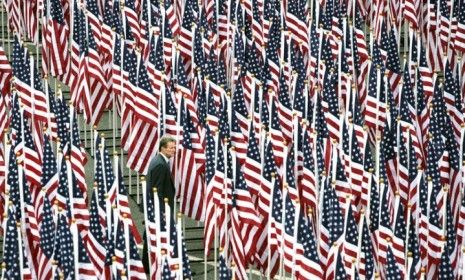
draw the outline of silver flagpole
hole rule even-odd
[[[116,153],[116,139],[117,127],[116,116],[117,112],[116,103],[116,95],[113,94],[112,103],[112,110],[111,114],[112,118],[112,127],[113,147],[113,152]],[[118,40],[117,36],[115,32],[112,32],[113,42],[117,42],[115,41]],[[122,64],[123,59],[121,57],[120,61]],[[123,157],[123,154],[121,154],[121,157]],[[117,161],[116,164],[118,164]]]
[[[298,227],[300,215],[300,204],[299,200],[296,200],[295,203],[296,203],[295,208],[294,225],[293,236],[293,240],[297,240],[298,232]],[[295,279],[296,264],[296,244],[293,244],[292,266],[291,278],[294,279]]]
[[[218,278],[217,273],[217,261],[218,257],[217,253],[218,239],[218,229],[217,218],[218,220],[217,213],[217,207],[215,203],[214,208],[214,219],[215,223],[214,230],[214,278],[216,279]],[[216,131],[212,133],[214,133],[215,149],[215,164],[218,157],[218,148],[219,142],[217,141],[220,141],[217,136],[220,134]],[[207,257],[205,253],[205,264],[204,268],[205,278],[207,275]],[[216,169],[216,163],[215,165],[215,171]]]
[[[50,108],[50,104],[49,97],[50,99],[49,92],[49,86],[47,78],[47,77],[46,73],[43,80],[44,88],[45,86],[46,103],[48,112],[52,112],[51,111]],[[47,128],[48,136],[50,137],[52,136],[51,125],[51,118],[49,113],[47,115]]]
[[[78,245],[78,238],[77,234],[79,234],[76,227],[76,221],[74,217],[74,209],[72,201],[74,200],[73,195],[73,189],[72,187],[68,187],[68,195],[71,203],[69,205],[70,209],[67,210],[70,211],[71,221],[70,231],[71,231],[73,238],[74,270],[75,275],[78,279],[79,272],[78,268],[79,268],[78,262],[79,262],[77,257],[78,255],[77,251]],[[64,157],[66,161],[67,175],[68,185],[71,186],[72,182],[72,172],[70,160],[69,156]],[[73,109],[71,107],[70,109],[71,115],[74,115],[71,110]],[[71,124],[73,121],[71,116],[71,118]]]
[[[177,246],[177,252],[179,260],[180,258],[180,263],[179,272],[181,272],[177,275],[181,277],[177,280],[182,280],[182,276],[183,272],[182,268],[183,266],[183,257],[182,252],[183,254],[182,245],[182,237],[183,239],[182,232],[182,228],[181,230],[182,222],[182,215],[179,211],[176,216],[177,218],[176,226],[177,230],[177,238],[176,242]]]
[[[161,230],[160,220],[161,218],[161,214],[157,190],[156,186],[152,187],[153,196],[154,210],[155,221],[156,233],[156,237],[155,235],[156,240],[155,257],[157,261],[157,273],[156,277],[158,276],[158,272],[160,269],[162,263],[161,260],[162,251],[161,250],[161,236],[160,238]],[[149,234],[147,234],[147,237],[149,243],[150,241]]]
[[[267,279],[270,280],[271,278],[271,268],[272,270],[271,261],[271,243],[270,245],[271,239],[271,230],[270,232],[271,224],[271,217],[269,214],[268,218],[267,233],[267,244],[268,256]],[[269,212],[270,214],[273,210],[273,199],[274,189],[275,179],[275,175],[273,172],[271,175],[272,179],[272,183],[271,185],[273,189],[270,201],[270,205]]]
[[[23,238],[27,238],[26,237],[25,235],[22,235],[22,231],[21,229],[23,224],[21,222],[17,222],[16,224],[17,228],[16,227],[18,237],[19,259],[19,264],[21,272],[23,270],[23,266],[24,256],[23,257],[24,252],[22,242]],[[23,274],[24,273],[20,273],[20,279],[22,280],[24,279]],[[20,179],[18,180],[22,181],[22,179]],[[23,176],[19,177],[21,178]]]
[[[140,175],[138,171],[136,174],[136,192],[137,204],[140,205],[140,186],[139,188],[140,182]]]
[[[36,9],[37,25],[37,38],[32,38],[32,40],[35,44],[36,42],[36,47],[37,65],[38,70],[39,68],[39,54],[40,44],[40,40],[38,35],[40,30],[40,25],[41,19],[39,11],[39,6],[37,1]],[[45,71],[44,72],[45,74]]]
[[[105,209],[107,221],[107,237],[112,235],[111,229],[112,230],[112,226],[111,222],[112,212],[112,208],[109,196],[108,194],[107,181],[106,170],[105,172],[106,167],[104,159],[104,152],[105,140],[103,132],[101,135],[101,141],[98,147],[97,147],[100,153],[100,158],[102,165],[103,171],[102,169],[103,181],[104,195]],[[95,136],[95,140],[96,142],[98,136],[98,132],[94,129]],[[98,155],[97,154],[97,150],[95,150],[95,152],[94,156]]]
[[[5,22],[4,15],[6,11],[6,6],[2,4],[0,8],[1,8],[1,21],[2,23]],[[2,47],[4,48],[5,44],[5,37],[4,30],[5,26],[3,26],[1,32]],[[9,29],[8,25],[8,16],[7,18],[7,22],[6,26],[7,30]],[[9,48],[8,51],[9,52],[10,52]]]
[[[130,255],[130,248],[129,241],[130,243],[129,236],[129,227],[128,223],[129,223],[126,212],[123,215],[123,222],[125,238],[125,246],[126,252],[125,252],[127,268],[127,275],[130,279],[131,278],[131,274]]]
[[[144,207],[143,211],[144,219],[145,223],[144,224],[146,235],[145,234],[147,245],[148,262],[149,268],[149,278],[151,274],[152,276],[152,263],[151,256],[150,251],[151,253],[151,247],[150,236],[149,225],[147,209],[147,201],[148,203],[147,194],[147,184],[144,176],[142,176],[141,181],[142,188],[143,202],[143,207]],[[158,199],[158,198],[154,196],[154,199]],[[154,209],[155,213],[157,209]],[[159,246],[158,243],[157,246]]]
[[[232,277],[231,280],[236,280],[235,273],[236,269],[235,267],[235,263],[233,259],[231,262],[231,273]]]
[[[8,179],[8,168],[5,168],[5,197],[4,212],[3,212],[5,216],[2,224],[3,234],[3,239],[1,240],[6,240],[6,233],[7,231],[6,226],[8,218],[9,204],[10,202],[9,197],[10,189],[9,187],[7,177]],[[6,155],[4,159],[5,167],[9,167],[9,154],[11,146],[11,141],[6,139],[8,138],[7,133],[7,132],[5,130],[4,140],[5,146],[5,155]],[[2,248],[3,248],[2,252],[5,252],[5,242],[3,242],[3,244]]]
[[[228,192],[227,188],[229,180],[228,175],[227,177],[228,172],[228,168],[230,168],[228,165],[227,146],[228,144],[226,139],[224,145],[222,145],[224,157],[223,162],[225,170],[223,175],[226,182],[226,183],[227,184],[223,185],[222,196],[224,195],[224,202],[225,220],[226,220],[223,227],[223,232],[225,236],[225,247],[223,248],[225,253],[225,256],[227,256],[229,252],[229,238],[227,225],[228,223]],[[221,141],[221,139],[218,140]]]
[[[283,254],[284,246],[284,241],[283,243],[284,235],[286,233],[282,232],[281,239],[281,251],[280,261],[279,276],[280,278],[278,279],[283,279],[285,273],[284,272],[284,252]],[[283,207],[282,208],[282,215],[281,220],[283,225],[285,225],[286,219],[285,211],[284,206],[285,200],[285,196],[287,192],[287,185],[284,185],[283,183],[282,203]]]
[[[179,180],[179,167],[178,169],[179,161],[178,163],[179,155],[179,147],[180,129],[181,112],[184,108],[181,108],[181,101],[183,97],[182,94],[178,94],[180,95],[174,99],[178,101],[177,107],[178,109],[177,113],[176,130],[176,146],[177,152],[174,157],[173,163],[173,167],[175,171],[175,186],[176,192],[180,194],[180,200],[182,204],[184,198],[182,195],[182,191],[180,190],[180,186],[181,182]],[[175,212],[177,207],[176,200],[176,195],[175,195],[173,203],[174,209]],[[177,95],[178,91],[173,94]]]
[[[140,205],[140,186],[139,188],[140,180],[140,173],[138,172],[136,172],[136,200],[138,205]],[[137,61],[136,63],[137,67],[136,72],[136,80],[138,84],[139,78],[139,71],[140,67],[139,66],[141,62],[141,54],[137,48],[135,51]]]
[[[24,152],[17,158],[18,166],[18,172],[19,190],[20,202],[21,214],[21,218],[19,222],[17,222],[18,237],[20,260],[20,269],[23,270],[23,262],[24,258],[23,255],[24,251],[22,246],[22,240],[26,240],[26,235],[25,228],[26,224],[25,209],[26,207],[24,201],[24,193],[23,189],[24,185],[23,176],[23,166],[25,163]],[[24,105],[20,102],[20,108],[21,130],[21,135],[22,139],[25,139],[24,131],[23,110]],[[21,272],[21,280],[23,279],[23,275]]]

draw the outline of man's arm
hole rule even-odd
[[[166,179],[167,181],[166,174],[166,167],[161,164],[157,164],[153,169],[151,173],[151,180],[153,184],[150,188],[156,187],[158,192],[159,197],[162,198],[166,197]],[[163,199],[160,200],[163,201]]]

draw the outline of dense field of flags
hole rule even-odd
[[[92,140],[95,182],[89,199],[84,170],[88,155],[80,142],[77,113],[81,113],[86,123],[97,128],[105,110],[114,111],[113,128],[121,130],[121,142],[127,168],[144,175],[162,134],[176,137],[178,153],[171,163],[182,214],[204,223],[205,256],[213,255],[218,267],[213,274],[220,279],[247,279],[251,267],[269,279],[292,275],[296,279],[460,279],[465,276],[465,200],[464,196],[465,162],[465,0],[349,0],[345,1],[325,0],[172,0],[3,0],[8,26],[14,40],[0,46],[0,130],[3,134],[0,155],[1,214],[4,243],[2,278],[17,279],[146,279],[138,249],[143,241],[132,219],[118,155],[110,156],[105,147],[105,140],[96,133]],[[156,186],[148,186],[142,181],[144,217],[150,264],[149,279],[187,279],[192,278],[178,215],[159,211]],[[60,92],[54,93],[47,82],[53,76],[71,89],[69,105]],[[35,44],[41,59],[30,55],[23,42]]]

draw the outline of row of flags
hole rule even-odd
[[[94,179],[92,188],[87,188],[85,166],[87,162],[87,153],[81,142],[76,111],[65,99],[60,88],[55,95],[46,79],[41,79],[33,60],[25,46],[16,39],[13,43],[11,65],[6,59],[11,87],[1,94],[2,113],[2,139],[0,153],[0,211],[4,249],[1,276],[6,279],[147,279],[140,252],[142,248],[143,241],[131,213],[127,192],[121,168],[121,158],[116,152],[111,157],[105,146],[105,138],[94,129]],[[191,277],[191,269],[180,227],[181,219],[174,220],[168,212],[166,218],[160,214],[156,223],[157,236],[164,236],[155,244],[160,256],[154,263],[155,269],[150,279],[187,279]],[[39,107],[41,98],[45,99],[43,107]]]
[[[178,143],[172,167],[182,214],[205,223],[205,255],[221,247],[219,277],[247,279],[247,269],[254,267],[270,278],[290,274],[299,279],[361,278],[366,279],[393,277],[455,279],[463,276],[463,232],[464,222],[463,175],[465,124],[463,109],[465,86],[465,2],[452,0],[358,1],[276,1],[272,0],[220,1],[91,0],[83,1],[52,0],[27,2],[6,0],[10,28],[21,38],[38,43],[39,25],[42,29],[42,72],[57,78],[70,87],[72,109],[82,113],[87,123],[97,126],[105,109],[117,110],[121,121],[121,145],[127,153],[127,166],[143,175],[156,151],[160,134],[174,136]],[[22,52],[16,53],[13,43],[13,85],[23,104],[24,115],[31,120],[33,144],[41,143],[41,126],[53,133],[55,127],[49,88],[39,88],[40,74],[29,69],[15,70],[16,57],[28,59]],[[150,245],[151,277],[166,270],[159,244],[163,213],[149,209],[155,203],[150,192],[145,194],[146,229]],[[76,141],[61,149],[69,149],[71,167],[75,174],[77,187],[85,197],[84,157]],[[9,81],[12,74],[6,58],[0,58],[1,81]],[[13,100],[4,86],[2,114]],[[38,180],[37,173],[26,169],[27,178]],[[3,117],[0,124],[7,127],[9,118]]]

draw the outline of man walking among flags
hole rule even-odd
[[[151,161],[148,169],[146,181],[147,183],[147,189],[146,191],[147,195],[152,195],[152,188],[157,188],[160,209],[154,209],[154,211],[160,210],[160,213],[165,213],[164,200],[166,197],[172,214],[173,212],[175,195],[176,191],[174,185],[174,181],[171,174],[169,163],[170,159],[175,155],[176,149],[176,140],[172,137],[168,136],[164,136],[160,139],[159,152]],[[143,263],[147,273],[149,268],[147,246],[147,242],[144,236]],[[147,201],[152,201],[151,199],[147,199]],[[162,215],[158,216],[162,218]]]

